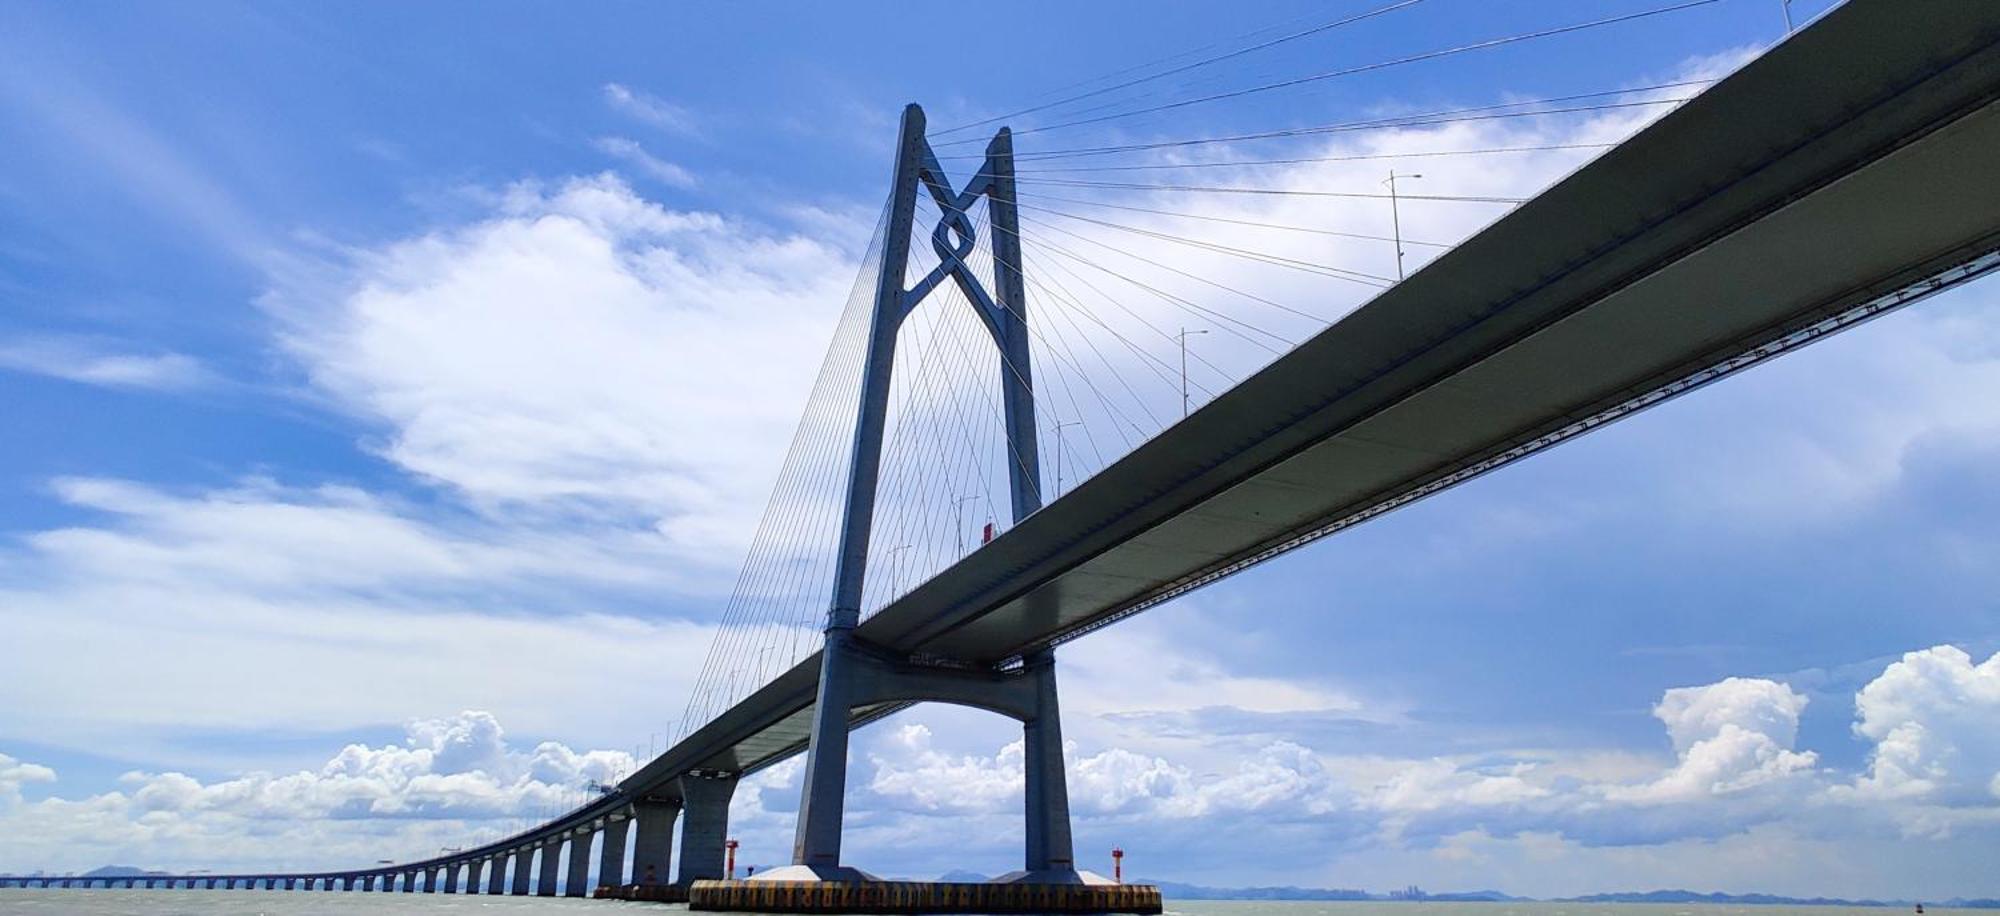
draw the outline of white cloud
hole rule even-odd
[[[576,751],[554,741],[527,748],[510,745],[498,721],[486,712],[466,711],[444,719],[410,721],[402,745],[349,745],[317,769],[278,774],[259,771],[209,782],[176,772],[131,772],[122,777],[117,790],[75,800],[56,798],[13,806],[0,833],[0,872],[103,864],[83,857],[94,854],[157,866],[198,865],[205,867],[332,866],[368,863],[385,855],[412,857],[434,853],[433,838],[448,831],[459,846],[478,836],[496,836],[588,799],[590,782],[609,782],[634,769],[635,760],[624,751]],[[27,779],[53,780],[51,771],[0,756],[0,788],[11,772],[25,770]]]
[[[1775,681],[1734,677],[1706,686],[1669,689],[1653,712],[1666,726],[1679,759],[1673,771],[1646,785],[1608,788],[1605,795],[1612,800],[1655,804],[1685,802],[1712,796],[1721,796],[1811,775],[1817,758],[1814,753],[1792,751],[1806,697]]]
[[[0,752],[0,805],[20,801],[21,788],[28,783],[53,782],[56,778],[55,771],[47,767],[19,760]]]
[[[685,108],[648,93],[614,82],[603,85],[602,92],[606,103],[616,110],[649,124],[683,135],[698,136],[701,132],[691,113]]]
[[[1854,790],[1859,796],[1932,802],[1950,805],[2000,805],[2000,652],[1977,665],[1963,649],[1948,645],[1906,653],[1857,694],[1855,733],[1876,743],[1867,772],[1856,781]]]
[[[343,487],[300,489],[254,479],[230,489],[181,495],[115,479],[68,479],[56,491],[71,504],[108,516],[97,523],[36,532],[0,556],[0,613],[17,637],[0,644],[0,704],[9,734],[35,734],[42,743],[188,766],[227,766],[234,753],[176,739],[187,732],[330,732],[401,720],[411,707],[486,708],[534,732],[629,745],[672,730],[716,627],[657,613],[657,594],[686,585],[656,534],[512,527],[485,520],[420,518],[416,508]]]
[[[193,357],[178,353],[137,354],[113,352],[94,342],[70,338],[36,337],[0,342],[0,368],[98,386],[173,391],[184,391],[213,385],[216,380],[210,371]]]
[[[614,177],[514,187],[491,219],[353,254],[345,280],[332,289],[296,290],[272,297],[272,308],[287,323],[286,347],[303,363],[315,385],[344,407],[391,430],[383,455],[415,475],[445,484],[481,507],[584,512],[653,523],[683,559],[727,566],[739,560],[855,273],[852,263],[837,250],[804,238],[764,234],[712,214],[672,211],[641,199]]]
[[[679,188],[692,188],[696,183],[694,175],[683,167],[659,158],[649,152],[637,141],[621,137],[600,137],[594,143],[597,149],[634,167],[643,174],[666,185]]]
[[[662,539],[647,532],[591,531],[586,535],[492,523],[454,525],[423,518],[412,508],[350,486],[328,485],[305,489],[253,478],[232,487],[180,496],[130,481],[100,478],[60,478],[52,488],[65,503],[109,516],[96,524],[46,530],[26,536],[37,578],[60,576],[73,583],[145,583],[232,589],[265,594],[411,592],[452,584],[480,588],[564,578],[600,587],[688,584],[670,567]]]

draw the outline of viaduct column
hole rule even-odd
[[[675,799],[649,799],[638,800],[633,807],[633,816],[637,823],[633,839],[633,882],[641,884],[663,884],[671,881],[673,831],[681,810],[681,802]]]
[[[603,830],[599,861],[599,873],[598,886],[603,887],[616,887],[624,884],[624,860],[630,821],[630,817],[615,817],[607,816]]]
[[[532,848],[516,848],[511,853],[513,868],[511,895],[522,896],[529,894],[533,860]]]
[[[485,893],[491,895],[501,895],[505,893],[505,883],[508,855],[503,852],[490,858],[489,862],[490,866]]]
[[[686,808],[686,821],[682,829],[683,849],[678,883],[684,887],[699,879],[719,879],[724,877],[724,844],[728,837],[729,805],[739,778],[733,774],[711,773],[689,773],[679,779]]]
[[[474,859],[468,865],[467,875],[464,892],[470,894],[479,892],[482,877],[486,861],[485,859]]]
[[[564,888],[565,897],[586,897],[589,889],[588,873],[590,862],[591,842],[594,831],[585,829],[571,835],[568,842],[569,848],[568,872]]]
[[[537,896],[550,897],[556,894],[559,858],[562,846],[562,838],[558,837],[545,842],[541,849],[541,858],[535,891]]]

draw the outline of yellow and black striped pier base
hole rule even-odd
[[[1156,885],[1121,885],[915,882],[881,881],[862,882],[701,880],[694,883],[687,898],[690,910],[772,913],[860,914],[986,914],[1053,913],[1076,914],[1115,913],[1149,915],[1162,913],[1162,898]]]
[[[670,903],[683,903],[689,900],[687,888],[674,884],[630,884],[621,886],[599,887],[594,893],[595,899],[610,899]]]

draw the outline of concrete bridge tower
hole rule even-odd
[[[942,281],[951,280],[976,310],[1001,355],[1001,385],[1011,507],[1016,523],[1041,507],[1042,500],[1011,132],[1003,127],[989,143],[983,164],[963,189],[954,190],[926,137],[923,110],[912,104],[904,112],[876,280],[842,526],[796,837],[793,865],[759,874],[761,880],[861,881],[868,877],[840,859],[850,710],[886,701],[938,701],[985,708],[1021,721],[1026,751],[1026,845],[1023,870],[1013,876],[1036,883],[1080,884],[1086,880],[1074,867],[1053,654],[1047,647],[1029,651],[1017,668],[924,664],[864,643],[857,637],[898,332],[903,321]],[[912,288],[904,288],[918,194],[928,192],[944,215],[930,236],[941,263]],[[965,260],[976,244],[970,211],[984,197],[989,209],[993,268],[989,286]]]

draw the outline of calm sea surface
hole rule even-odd
[[[52,890],[0,888],[0,914],[76,914],[80,916],[114,916],[118,914],[219,914],[223,916],[307,916],[311,914],[466,914],[662,912],[684,911],[686,906],[532,897],[404,894],[400,893],[165,890]],[[1643,904],[1323,902],[1168,901],[1168,916],[1885,916],[1905,912],[1899,908],[1876,908]],[[1983,916],[1982,912],[1927,908],[1929,914]]]

